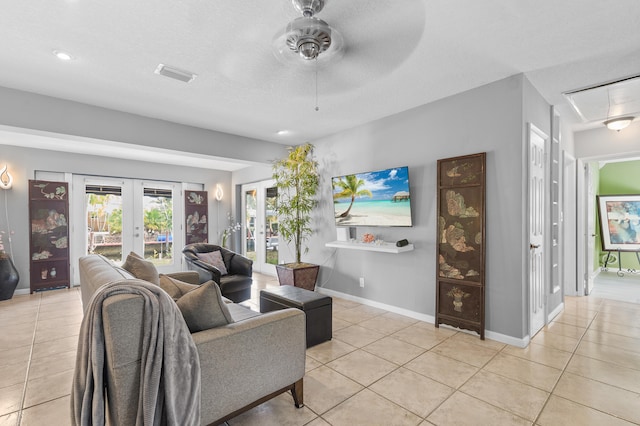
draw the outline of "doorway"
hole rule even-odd
[[[128,254],[132,251],[141,255],[147,260],[151,261],[161,273],[173,272],[181,268],[180,248],[184,246],[184,238],[181,232],[173,232],[181,229],[183,211],[180,204],[181,185],[173,182],[148,181],[133,179],[120,179],[78,175],[74,175],[72,206],[75,217],[84,218],[84,226],[72,233],[77,258],[88,254],[100,254],[120,265],[125,261]],[[174,247],[179,247],[177,255]]]
[[[273,276],[276,275],[275,266],[278,262],[279,256],[279,243],[278,220],[276,208],[277,189],[273,180],[242,185],[242,235],[245,236],[243,243],[243,254],[254,261],[253,271]]]
[[[579,289],[583,294],[610,299],[631,301],[639,299],[640,287],[638,276],[640,265],[634,252],[607,252],[602,249],[602,239],[606,235],[601,235],[601,227],[597,216],[596,195],[622,195],[640,193],[638,166],[640,162],[638,158],[627,155],[585,158],[579,161],[582,165],[584,172],[577,175],[582,182],[579,188],[579,205],[583,207],[583,221],[579,225],[579,237],[583,238],[579,243],[583,249],[579,254],[581,261],[579,272],[581,277]],[[608,253],[610,253],[609,263],[605,265]],[[617,262],[620,255],[620,263]]]

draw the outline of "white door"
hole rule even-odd
[[[181,185],[177,183],[73,175],[73,196],[72,207],[75,217],[85,218],[84,226],[72,229],[72,237],[76,248],[73,255],[75,259],[90,253],[101,254],[121,265],[131,251],[138,253],[154,263],[159,272],[165,273],[182,270],[180,249],[175,253],[174,247],[184,247],[184,237],[181,226],[183,215],[181,196]],[[74,278],[79,282],[79,277]]]
[[[528,196],[529,202],[529,311],[530,337],[534,336],[546,323],[545,302],[545,279],[546,273],[544,247],[545,213],[546,181],[546,152],[547,136],[534,126],[529,124],[528,170],[529,180]]]
[[[593,288],[595,265],[594,259],[596,251],[595,249],[596,231],[595,211],[596,209],[596,186],[598,179],[596,176],[597,170],[596,171],[597,163],[589,162],[585,168],[587,188],[586,211],[587,233],[586,262],[585,287],[584,291],[585,295],[589,295]]]
[[[254,261],[253,268],[255,272],[276,276],[275,266],[278,262],[279,239],[277,215],[275,210],[277,192],[273,181],[269,180],[242,186],[242,208],[243,212],[242,229],[242,235],[245,236],[243,243],[243,254]]]

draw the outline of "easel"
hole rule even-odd
[[[621,250],[619,249],[617,250],[618,264],[618,269],[617,274],[620,278],[624,276],[624,272],[622,271],[621,260]],[[611,254],[612,251],[607,251],[607,256],[604,262],[604,270],[606,270]],[[635,250],[635,254],[639,264],[640,266],[640,252],[636,251]],[[628,267],[627,272],[632,273],[637,273],[639,272],[634,269],[629,268]]]

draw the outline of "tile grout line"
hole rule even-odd
[[[20,402],[20,404],[16,426],[20,425],[22,421],[22,417],[26,395],[30,370],[34,348],[39,319],[39,315],[42,303],[42,295],[38,293],[38,308],[36,313],[36,317],[30,349],[29,354],[27,365],[23,390]]]
[[[571,361],[574,357],[578,348],[582,342],[587,332],[590,328],[595,320],[600,314],[600,309],[603,303],[602,301],[598,306],[598,309],[596,314],[589,322],[584,332],[579,339],[577,344],[571,353],[571,355],[562,370],[561,373],[544,403],[542,408],[538,414],[533,424],[537,424],[542,413],[546,407],[551,397],[554,393],[560,381],[565,374],[567,368]],[[600,410],[594,407],[585,405],[576,401],[567,398],[561,397],[556,395],[556,397],[565,399],[571,402],[591,409],[610,416],[622,419],[618,416]]]

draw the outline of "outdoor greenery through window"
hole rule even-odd
[[[162,189],[144,188],[144,257],[159,265],[172,263],[173,255],[173,203],[171,190]]]
[[[115,186],[107,186],[87,185],[86,192],[88,237],[87,248],[88,253],[100,254],[118,263],[123,263],[123,219],[127,220],[128,211],[123,213],[122,188]],[[135,236],[143,238],[144,257],[158,265],[171,264],[173,256],[173,202],[171,190],[152,188],[144,188],[143,204],[143,233],[136,232]]]

